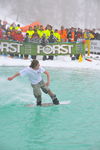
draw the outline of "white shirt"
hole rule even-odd
[[[41,67],[37,70],[35,70],[30,67],[27,67],[25,68],[19,72],[21,76],[27,75],[31,83],[31,84],[35,84],[39,83],[42,79],[41,73],[45,72],[45,69]]]

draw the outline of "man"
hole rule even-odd
[[[53,102],[53,104],[58,105],[59,103],[59,102],[55,94],[52,93],[52,92],[48,87],[50,83],[50,77],[49,72],[47,72],[44,68],[40,67],[39,61],[38,60],[34,60],[30,63],[32,64],[28,67],[27,67],[14,75],[10,77],[8,77],[9,82],[11,80],[12,80],[18,76],[22,76],[27,75],[31,83],[33,90],[34,96],[36,97],[37,101],[37,105],[41,106],[42,99],[41,94],[41,88],[42,90],[42,91],[50,96]],[[47,81],[46,84],[43,80],[41,74],[44,73],[47,77]]]
[[[50,35],[47,40],[48,40],[49,43],[53,43],[57,42],[57,38],[54,36],[54,32],[52,31],[51,30]],[[49,55],[48,59],[53,60],[54,58],[54,56],[53,55]]]
[[[94,35],[91,33],[90,32],[88,29],[85,29],[85,31],[83,35],[85,40],[86,40],[85,43],[85,49],[87,52],[88,56],[90,56],[91,42],[90,40],[94,38]]]
[[[61,30],[59,31],[61,42],[66,42],[67,40],[67,33],[65,28],[63,27],[65,26],[61,26]]]

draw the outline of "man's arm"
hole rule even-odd
[[[20,76],[20,73],[16,73],[16,74],[10,77],[8,77],[9,82],[11,80],[12,80],[18,76]]]
[[[45,71],[44,74],[46,74],[47,78],[47,82],[45,83],[47,87],[48,85],[49,87],[50,81],[50,76],[49,72]]]

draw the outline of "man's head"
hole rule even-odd
[[[31,63],[30,67],[37,70],[37,68],[38,70],[40,65],[38,60],[33,59]]]

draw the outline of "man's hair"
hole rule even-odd
[[[30,66],[31,68],[35,68],[39,63],[39,61],[34,59],[33,59]]]

